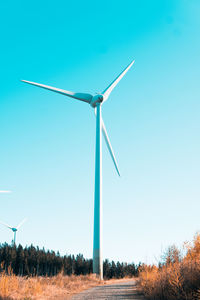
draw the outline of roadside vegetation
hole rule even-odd
[[[25,277],[17,276],[13,274],[8,274],[2,273],[0,277],[0,300],[29,300],[33,299],[40,300],[47,299],[51,300],[62,299],[70,299],[72,295],[80,292],[85,289],[102,284],[95,276],[91,275],[86,275],[74,276],[76,275],[66,276],[60,274],[53,277],[43,277],[39,276],[31,277]]]
[[[192,243],[184,243],[184,244],[181,250],[177,249],[176,246],[171,246],[167,251],[163,257],[161,263],[159,263],[159,266],[151,265],[141,265],[139,272],[139,285],[143,293],[147,299],[158,300],[200,300],[200,235],[198,232],[193,239]]]

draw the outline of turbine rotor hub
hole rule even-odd
[[[99,94],[94,96],[93,97],[91,101],[90,104],[94,109],[97,105],[97,103],[102,103],[104,99],[103,95]]]

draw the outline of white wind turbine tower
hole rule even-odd
[[[91,105],[95,109],[96,119],[96,147],[95,170],[95,181],[94,204],[94,229],[93,252],[93,273],[96,273],[103,280],[103,274],[102,251],[102,131],[109,151],[117,172],[120,177],[120,173],[111,144],[101,115],[101,107],[103,103],[107,100],[110,94],[114,88],[132,66],[134,62],[133,60],[116,78],[102,93],[94,96],[90,94],[82,93],[77,93],[37,83],[24,80],[20,80],[26,83],[40,87],[46,89],[83,101]]]
[[[13,231],[14,235],[12,242],[13,242],[13,245],[15,245],[16,239],[16,233],[21,226],[23,225],[26,220],[25,218],[24,220],[19,223],[17,227],[12,227],[5,223],[0,221],[0,223],[8,228]]]

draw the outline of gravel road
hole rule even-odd
[[[136,281],[132,280],[130,281],[126,281],[107,285],[99,286],[92,288],[81,293],[73,296],[71,300],[105,300],[131,300],[129,299],[138,300],[144,300],[144,298],[137,293],[135,286],[135,282]]]

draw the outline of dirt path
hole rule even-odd
[[[144,298],[137,293],[134,280],[128,281],[127,281],[116,283],[100,286],[95,287],[85,291],[72,297],[71,300],[123,300],[131,300],[129,299],[138,300],[144,300]]]

